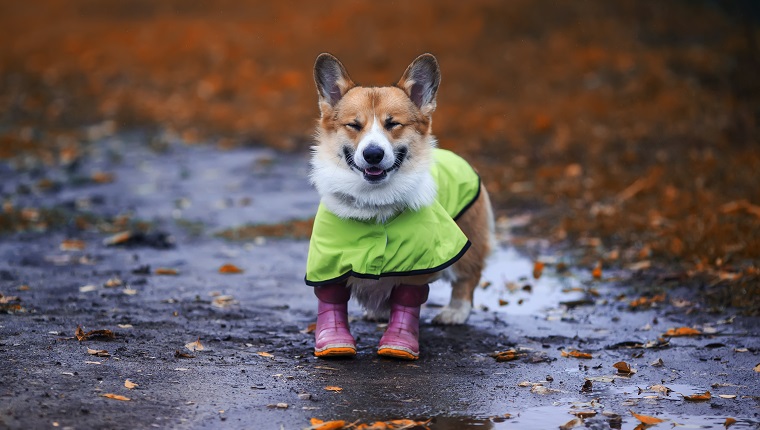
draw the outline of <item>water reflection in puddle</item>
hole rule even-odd
[[[545,268],[544,275],[537,279],[533,278],[534,262],[521,255],[514,248],[498,248],[490,257],[482,277],[481,287],[477,288],[474,298],[474,308],[507,313],[511,315],[535,315],[558,307],[561,302],[574,302],[585,298],[585,293],[580,288],[581,282],[573,276],[556,276],[551,268]],[[451,288],[447,283],[441,281],[433,284],[430,295],[430,302],[442,305],[448,304]]]

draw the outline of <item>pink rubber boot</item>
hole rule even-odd
[[[419,358],[419,345],[418,341],[420,306],[428,299],[429,286],[400,285],[395,287],[390,297],[391,311],[388,326],[379,343],[378,355],[402,359],[415,360]]]
[[[347,304],[350,298],[350,289],[344,284],[333,284],[325,286],[315,287],[314,291],[318,299],[318,314],[315,332],[315,356],[320,357],[329,357],[352,356],[356,355],[356,346],[355,341],[349,330],[347,310]]]

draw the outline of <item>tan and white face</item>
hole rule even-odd
[[[342,167],[352,170],[356,176],[368,184],[380,185],[390,181],[392,176],[406,167],[404,163],[414,158],[428,156],[431,148],[427,138],[431,132],[431,115],[435,108],[435,96],[440,80],[440,74],[437,62],[431,54],[425,54],[417,58],[408,68],[396,86],[382,87],[363,87],[355,85],[340,62],[330,54],[321,54],[316,61],[314,73],[318,91],[321,114],[319,132],[319,144],[330,148],[321,148],[338,155],[343,163]]]

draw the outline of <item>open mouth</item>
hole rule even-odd
[[[343,147],[343,154],[348,165],[353,169],[362,172],[365,180],[371,183],[379,182],[386,178],[389,172],[400,168],[407,155],[407,147],[401,147],[394,151],[395,155],[395,160],[392,166],[387,169],[383,169],[377,166],[373,166],[363,169],[359,168],[355,163],[351,152],[348,147]]]

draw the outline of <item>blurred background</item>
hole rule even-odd
[[[307,153],[318,112],[311,68],[316,55],[327,50],[342,60],[355,82],[366,85],[393,84],[416,55],[428,51],[438,56],[443,75],[433,127],[442,147],[457,150],[476,165],[491,193],[502,224],[512,224],[515,245],[549,244],[580,257],[580,264],[635,268],[661,268],[663,274],[681,279],[703,276],[702,285],[732,287],[713,291],[722,303],[757,307],[760,238],[760,3],[754,1],[384,1],[261,2],[174,0],[40,0],[0,2],[0,158],[22,169],[68,164],[104,136],[138,129],[158,135],[171,133],[189,144],[210,144],[222,149],[244,146],[266,146],[289,152]],[[7,204],[0,221],[0,232],[23,230]],[[12,201],[15,190],[2,189],[4,202]]]

